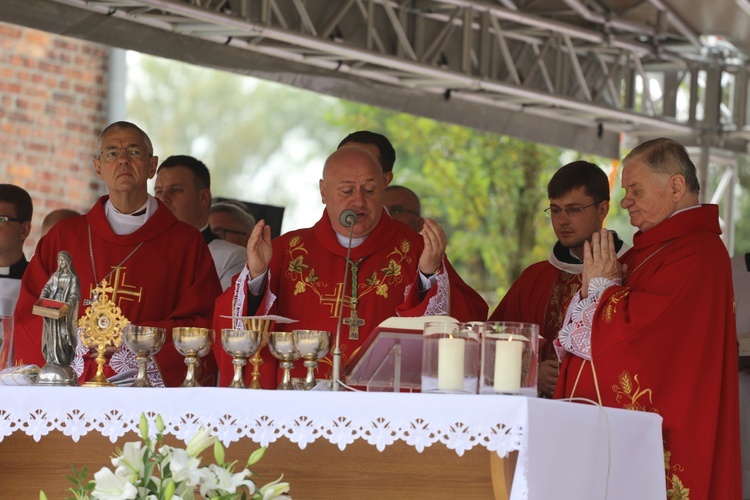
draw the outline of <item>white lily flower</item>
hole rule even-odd
[[[175,448],[170,451],[169,458],[169,467],[172,478],[176,484],[185,484],[188,488],[193,489],[198,485],[202,477],[200,470],[200,459],[192,456],[185,450]]]
[[[93,498],[100,500],[135,500],[138,496],[138,489],[125,478],[117,475],[107,468],[102,468],[93,476],[96,483],[95,488],[91,494]]]
[[[282,499],[290,498],[283,493],[286,493],[289,491],[290,487],[289,483],[281,482],[283,475],[276,480],[261,487],[260,492],[263,500]]]
[[[145,471],[144,468],[143,458],[147,448],[142,447],[141,442],[129,442],[124,445],[121,455],[112,458],[111,462],[115,468],[115,474],[125,478],[131,482],[136,482],[143,477]]]
[[[237,492],[238,488],[247,487],[251,496],[255,491],[255,485],[253,481],[249,479],[250,471],[247,469],[235,474],[228,470],[215,464],[210,464],[208,468],[212,474],[212,477],[206,477],[206,481],[202,482],[200,490],[201,494],[205,497],[212,497],[218,493],[225,494],[233,494]]]
[[[216,437],[210,435],[208,429],[201,427],[194,437],[189,441],[186,449],[188,456],[195,457],[197,456],[206,449],[214,444]]]

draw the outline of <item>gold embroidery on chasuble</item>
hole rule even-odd
[[[131,283],[128,283],[127,269],[124,265],[120,267],[112,267],[113,271],[107,276],[111,278],[112,290],[111,299],[118,307],[122,307],[124,301],[133,302],[141,302],[143,293],[143,287],[139,287]],[[93,283],[90,286],[90,297],[94,298],[94,289],[97,284]]]
[[[413,261],[409,253],[411,246],[409,240],[404,240],[387,254],[387,261],[380,271],[376,271],[359,283],[357,270],[360,261],[349,263],[351,270],[351,283],[344,284],[343,282],[330,283],[323,280],[315,273],[315,263],[310,258],[301,237],[297,236],[290,239],[287,251],[290,260],[284,274],[285,278],[294,283],[294,296],[309,292],[316,295],[320,305],[327,305],[330,309],[330,318],[338,318],[342,306],[350,309],[350,316],[343,322],[350,327],[350,340],[358,339],[358,328],[365,323],[358,315],[356,309],[362,298],[374,292],[373,296],[387,299],[390,293],[403,282],[402,266]]]
[[[633,376],[627,371],[622,371],[618,377],[618,384],[612,385],[612,390],[616,395],[615,400],[625,409],[637,411],[651,412],[659,414],[658,409],[654,408],[652,399],[653,393],[650,388],[646,389],[642,388],[637,374]],[[664,447],[664,458],[665,472],[668,489],[667,498],[671,500],[690,500],[690,489],[683,484],[678,473],[684,472],[684,467],[679,464],[671,465],[671,451]]]
[[[631,288],[625,288],[612,294],[609,298],[601,313],[606,323],[611,323],[613,317],[617,312],[617,307],[619,302],[629,294]]]

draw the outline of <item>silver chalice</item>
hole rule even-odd
[[[263,336],[263,332],[258,330],[232,329],[221,329],[221,341],[223,349],[233,358],[234,375],[229,387],[236,388],[246,388],[244,381],[243,369],[247,363],[247,358],[254,355],[259,349]]]
[[[166,335],[166,329],[146,326],[137,326],[129,324],[122,329],[122,339],[128,349],[136,355],[136,359],[138,363],[138,373],[132,385],[134,387],[152,387],[147,375],[147,365],[153,355],[159,352],[165,343]]]
[[[293,330],[294,344],[300,355],[304,360],[304,365],[307,369],[307,373],[304,385],[304,390],[311,390],[316,386],[315,371],[318,365],[318,360],[326,356],[330,349],[331,332],[318,330]]]
[[[180,387],[200,387],[200,383],[195,379],[195,366],[198,362],[198,358],[206,355],[210,351],[213,341],[213,330],[207,328],[191,327],[176,327],[172,329],[173,343],[178,352],[184,356],[187,369],[186,377]]]
[[[291,390],[294,388],[291,381],[291,376],[290,372],[293,367],[295,361],[301,356],[294,344],[293,332],[270,332],[268,339],[268,346],[270,351],[274,357],[281,361],[281,366],[283,370],[283,376],[282,381],[278,388],[282,390]]]

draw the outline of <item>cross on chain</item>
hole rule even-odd
[[[359,333],[358,329],[365,324],[365,320],[359,317],[356,309],[352,307],[351,312],[349,317],[344,319],[343,323],[349,326],[349,340],[359,340]]]

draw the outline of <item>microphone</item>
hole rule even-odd
[[[342,225],[347,228],[352,228],[358,222],[358,217],[355,211],[351,209],[344,209],[340,215],[339,220]],[[350,237],[351,240],[351,234]]]
[[[357,223],[358,217],[355,211],[351,209],[346,209],[341,212],[339,219],[340,223],[345,227],[350,229],[349,234],[342,291],[339,300],[341,301],[337,323],[334,347],[332,355],[333,366],[332,367],[332,391],[340,391],[340,384],[341,360],[340,337],[344,306],[345,290],[346,292],[349,267],[349,263],[354,225]]]

